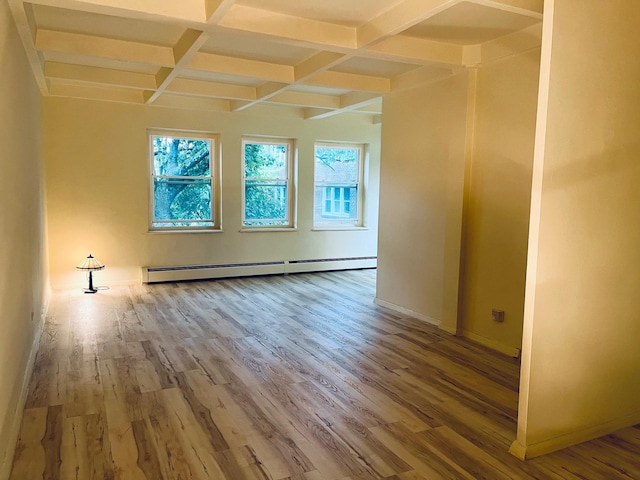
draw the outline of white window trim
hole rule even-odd
[[[242,194],[241,217],[241,231],[296,231],[296,215],[297,197],[296,188],[297,156],[296,141],[293,139],[276,137],[248,136],[242,138],[241,157],[242,180],[241,189]],[[246,180],[257,180],[279,182],[285,182],[287,194],[286,219],[287,224],[265,225],[248,225],[244,222],[252,222],[245,218],[246,208]],[[286,170],[287,174],[287,178],[247,178],[245,175],[245,144],[285,145],[287,148],[287,153],[286,157],[287,165]],[[281,221],[281,219],[263,219],[262,221]]]
[[[334,230],[366,230],[365,216],[366,186],[366,177],[368,162],[368,145],[359,143],[347,143],[328,141],[314,142],[313,171],[314,169],[313,220],[313,231]],[[357,190],[357,217],[353,224],[349,224],[339,223],[333,224],[329,222],[316,223],[316,191],[318,187],[326,187],[324,186],[334,187],[355,186]],[[358,161],[358,177],[356,183],[318,182],[316,178],[316,163],[315,152],[317,147],[340,148],[351,148],[359,150]],[[321,205],[321,211],[324,211],[324,205]],[[345,217],[336,216],[337,220]],[[323,190],[323,201],[325,195]]]
[[[216,232],[222,231],[221,208],[221,164],[220,160],[221,154],[220,150],[221,146],[218,134],[208,132],[185,130],[161,129],[147,129],[149,173],[149,185],[148,196],[149,202],[148,233],[193,233]],[[155,174],[153,148],[153,138],[158,136],[203,140],[210,141],[210,176],[186,177],[178,176],[174,178],[205,179],[211,181],[211,198],[212,218],[204,222],[212,221],[214,225],[208,226],[153,226],[158,221],[154,221],[155,204],[154,185]]]

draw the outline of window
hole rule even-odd
[[[149,134],[151,165],[151,180],[150,199],[151,205],[150,226],[152,230],[189,230],[220,229],[219,191],[220,177],[217,167],[217,137],[213,135],[193,133],[156,131]]]
[[[343,228],[363,225],[363,192],[362,181],[364,174],[364,153],[365,149],[363,145],[328,144],[316,144],[314,173],[315,181],[314,226],[321,228],[327,228],[334,227]]]
[[[257,139],[243,139],[243,192],[244,196],[243,221],[243,227],[293,227],[293,203],[294,195],[292,178],[293,166],[292,156],[293,152],[293,140]]]

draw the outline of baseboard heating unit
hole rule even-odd
[[[142,267],[142,283],[151,283],[238,277],[246,276],[269,275],[337,270],[372,268],[377,267],[377,256],[363,257],[336,258],[324,259],[284,260],[265,262],[205,265],[196,265],[161,267]]]

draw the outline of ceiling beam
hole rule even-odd
[[[144,104],[143,91],[132,89],[70,84],[55,80],[51,82],[50,95],[57,96],[105,101],[139,104]]]
[[[480,63],[485,64],[525,52],[541,46],[542,42],[542,25],[541,23],[485,43],[479,46],[480,50]]]
[[[391,90],[394,92],[414,88],[418,86],[434,82],[448,77],[464,69],[462,67],[455,69],[443,70],[445,69],[436,69],[428,67],[424,67],[400,75],[391,80]]]
[[[285,91],[271,97],[267,102],[271,103],[284,104],[292,106],[315,108],[335,109],[340,108],[340,97],[331,95],[325,95],[305,92],[289,91]]]
[[[370,58],[375,57],[393,61],[396,61],[400,59],[429,64],[462,65],[463,47],[460,45],[450,44],[412,37],[406,36],[393,36],[385,39],[376,44],[371,46],[364,50],[363,55]]]
[[[197,52],[190,60],[186,66],[187,68],[216,73],[220,73],[239,76],[258,78],[269,81],[284,82],[286,83],[294,81],[294,66],[278,64],[208,53]]]
[[[407,29],[443,11],[462,0],[405,0],[376,18],[361,26],[357,30],[357,47],[362,48],[373,44],[387,37],[398,34]]]
[[[256,89],[252,87],[221,83],[211,82],[191,79],[177,78],[166,89],[167,92],[177,93],[187,95],[205,96],[216,98],[222,98],[238,100],[254,100],[256,97]]]
[[[131,72],[87,66],[53,62],[45,62],[44,74],[48,78],[52,78],[69,81],[107,85],[111,85],[128,87],[136,89],[156,89],[155,76],[150,74]]]
[[[208,112],[230,112],[230,102],[227,100],[212,98],[175,94],[165,92],[154,102],[153,106],[157,106],[195,110],[204,110]]]
[[[145,102],[149,104],[153,103],[167,88],[204,44],[209,39],[209,35],[201,31],[191,29],[187,29],[181,36],[177,43],[173,46],[174,67],[170,69],[164,66],[155,77],[158,85],[154,93],[145,97]]]
[[[318,119],[325,118],[349,111],[354,111],[367,105],[380,102],[380,95],[361,92],[350,92],[350,93],[340,96],[340,107],[332,110],[314,109],[305,109],[305,119]]]
[[[306,81],[305,84],[341,89],[358,90],[366,91],[370,92],[387,93],[391,92],[391,81],[386,78],[340,72],[332,71],[326,71],[318,74]]]
[[[221,26],[242,31],[250,32],[323,46],[328,46],[352,49],[356,47],[356,30],[350,27],[294,16],[242,5],[235,4],[230,7],[226,15],[217,24]]]
[[[31,5],[25,4],[20,0],[9,0],[9,6],[18,30],[26,54],[40,92],[46,96],[49,92],[49,88],[44,73],[44,62],[40,53],[36,50],[34,34],[35,30],[35,22]]]
[[[67,9],[141,20],[154,20],[163,19],[182,24],[186,22],[195,23],[203,23],[207,21],[203,0],[182,0],[178,1],[172,0],[29,0],[29,3]]]
[[[89,35],[41,29],[37,29],[35,47],[40,50],[73,53],[87,55],[93,55],[128,62],[134,62],[157,65],[171,66],[175,65],[173,48],[135,42],[119,40]]]
[[[296,82],[301,82],[312,76],[329,69],[335,66],[345,60],[347,56],[343,54],[326,51],[318,53],[294,67],[294,77]]]
[[[205,11],[206,21],[210,24],[216,24],[224,17],[235,2],[235,0],[205,0]]]
[[[543,12],[544,0],[467,0],[473,3],[509,12],[542,20]]]

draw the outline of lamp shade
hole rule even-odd
[[[95,258],[90,254],[79,264],[75,267],[80,270],[93,271],[104,269],[105,265]]]

